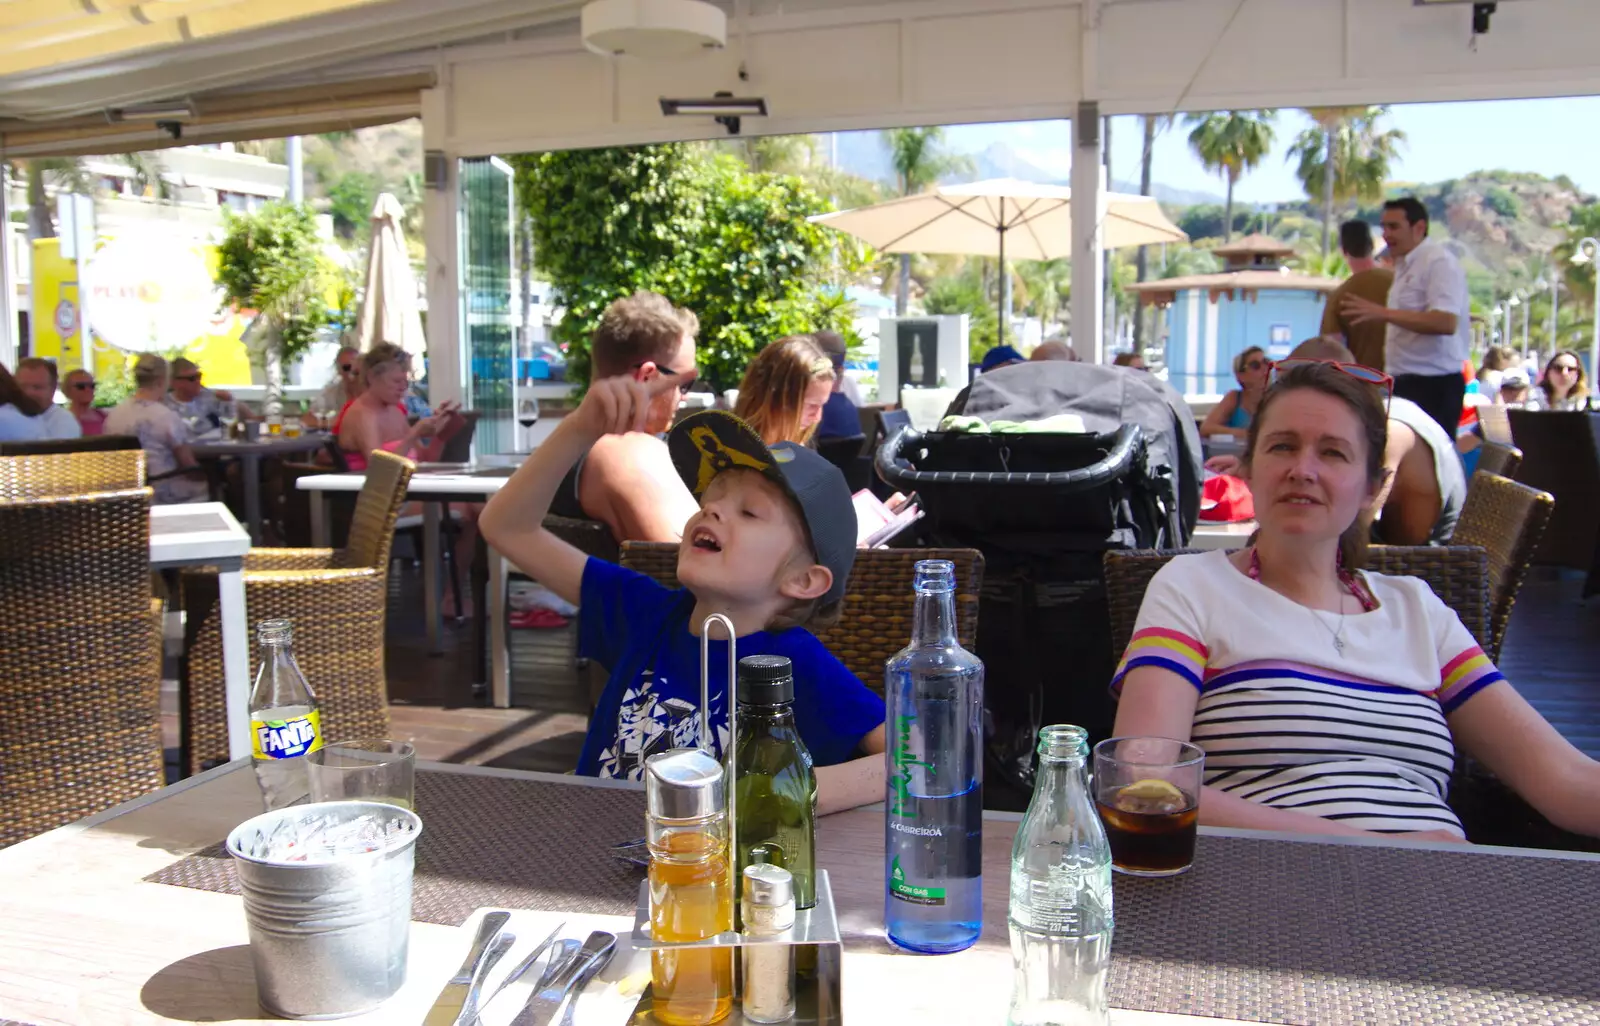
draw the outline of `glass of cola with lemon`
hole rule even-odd
[[[1093,789],[1096,807],[1104,825],[1116,871],[1127,875],[1157,877],[1179,875],[1189,869],[1194,859],[1199,797],[1203,780],[1204,752],[1194,744],[1158,737],[1126,737],[1103,740],[1094,749]]]

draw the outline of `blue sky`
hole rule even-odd
[[[1383,124],[1401,129],[1407,136],[1391,180],[1430,182],[1490,169],[1534,172],[1551,177],[1564,173],[1586,191],[1600,194],[1600,97],[1398,105]],[[1067,178],[1070,166],[1070,124],[1064,120],[1007,124],[952,126],[946,132],[955,149],[978,151],[995,142],[1004,142],[1030,161]],[[1290,201],[1305,198],[1285,154],[1293,139],[1310,121],[1298,110],[1284,109],[1277,118],[1275,148],[1258,169],[1241,178],[1235,199],[1261,203]],[[1205,172],[1188,148],[1182,123],[1157,138],[1154,160],[1154,179],[1168,187],[1223,193],[1221,177]],[[1118,182],[1137,182],[1142,141],[1140,122],[1136,117],[1115,118],[1112,133],[1112,175]]]

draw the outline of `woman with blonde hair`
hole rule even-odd
[[[804,445],[810,441],[832,391],[834,378],[833,362],[810,335],[793,335],[771,342],[758,353],[747,369],[741,384],[734,412],[759,434],[768,447],[783,441]]]

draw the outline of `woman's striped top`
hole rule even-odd
[[[1301,606],[1238,571],[1221,551],[1175,558],[1151,580],[1131,642],[1116,672],[1114,691],[1132,668],[1155,665],[1177,674],[1199,691],[1191,739],[1206,752],[1206,784],[1273,806],[1294,809],[1381,833],[1461,827],[1445,800],[1455,752],[1446,717],[1485,686],[1503,678],[1458,619],[1420,579],[1364,575],[1378,608],[1342,617]],[[1342,654],[1333,643],[1336,633],[1344,641]]]

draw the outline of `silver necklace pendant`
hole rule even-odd
[[[1335,635],[1332,640],[1333,646],[1337,653],[1342,658],[1344,654],[1344,643],[1341,637]]]

